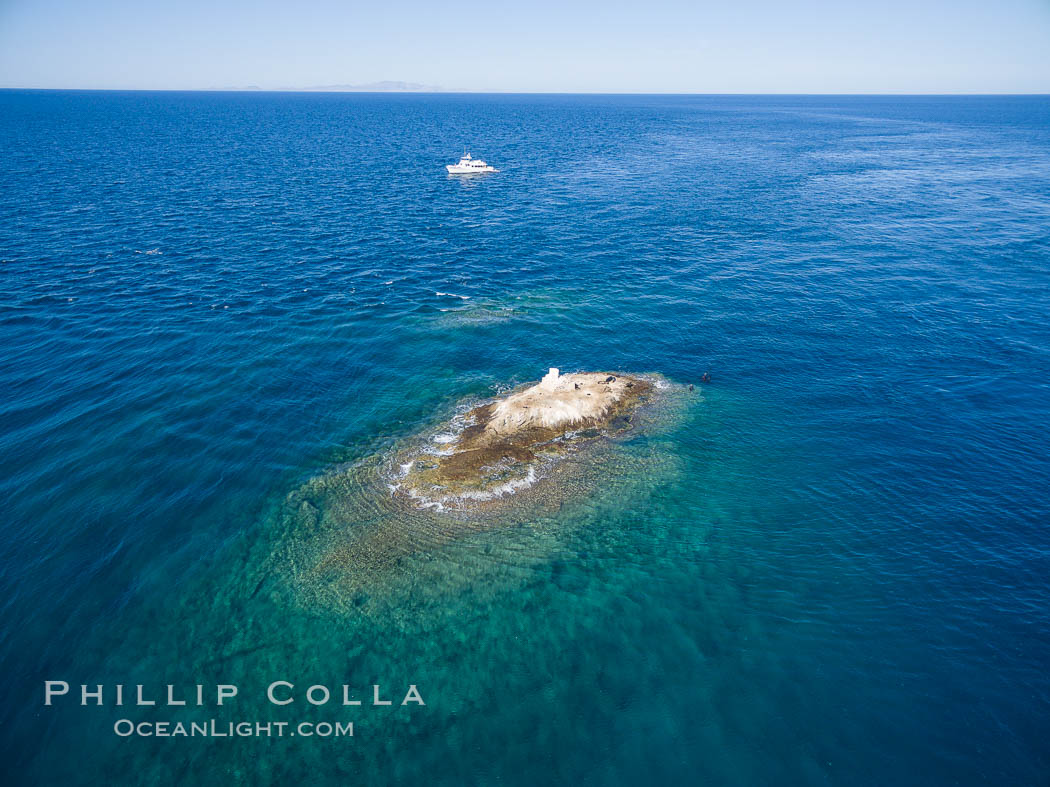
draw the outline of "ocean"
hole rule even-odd
[[[433,95],[0,91],[0,492],[4,501],[0,581],[0,744],[5,782],[18,784],[839,785],[1046,785],[1050,771],[1050,98],[1032,97]],[[467,406],[539,378],[550,368],[659,375],[683,393],[658,423],[607,444],[571,482],[545,479],[556,501],[483,521],[399,504],[388,491],[390,456]],[[353,722],[353,736],[165,737],[118,733],[118,723]],[[204,685],[204,706],[116,706],[114,685],[160,699],[169,683],[182,698]],[[467,148],[501,172],[460,179],[444,172]],[[104,685],[104,706],[80,705],[79,685]],[[67,681],[71,693],[45,706],[45,680]],[[290,705],[268,702],[268,685],[289,682]],[[330,688],[333,701],[315,707],[305,696],[312,684]],[[217,707],[215,685],[237,685],[238,697]],[[400,704],[413,684],[425,702]],[[343,684],[363,705],[342,705]]]

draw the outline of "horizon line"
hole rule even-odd
[[[357,89],[294,88],[224,87],[211,88],[191,87],[154,88],[110,87],[58,87],[0,86],[0,91],[69,92],[196,93],[243,93],[247,94],[276,93],[403,95],[583,95],[606,96],[848,96],[897,97],[907,96],[920,97],[1050,97],[1050,90],[1043,92],[1009,92],[953,91],[949,92],[873,91],[854,92],[842,91],[816,92],[773,91],[769,92],[757,91],[736,92],[730,91],[688,91],[565,91],[430,89],[426,90],[396,89],[383,90]]]

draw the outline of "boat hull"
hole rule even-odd
[[[480,174],[496,172],[497,170],[493,167],[489,166],[483,167],[463,167],[456,165],[446,165],[446,168],[449,174],[457,174],[461,175]]]

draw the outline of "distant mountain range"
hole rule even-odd
[[[273,89],[280,91],[320,92],[443,92],[443,87],[410,82],[398,81],[380,81],[366,84],[342,84],[299,87],[281,87]],[[266,89],[251,85],[250,86],[213,88],[216,90],[241,91],[258,91]]]

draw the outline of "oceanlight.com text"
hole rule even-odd
[[[273,722],[219,722],[214,719],[205,722],[133,721],[129,719],[119,719],[113,726],[114,734],[123,737],[210,737],[214,738],[235,737],[354,737],[354,726],[353,722]]]

